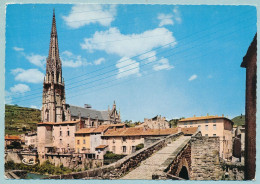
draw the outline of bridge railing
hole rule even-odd
[[[180,133],[173,134],[166,137],[154,143],[149,146],[144,148],[121,159],[116,162],[109,165],[98,168],[88,170],[80,172],[76,172],[64,175],[59,175],[51,176],[43,179],[78,179],[82,178],[87,179],[117,179],[123,176],[132,170],[137,167],[140,162],[146,159],[154,153],[158,151],[164,147],[170,142],[174,140],[183,135],[184,135],[183,132],[178,132]]]

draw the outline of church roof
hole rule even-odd
[[[89,108],[85,108],[71,105],[69,105],[68,109],[70,110],[71,114],[71,116],[76,116],[76,117],[80,116],[86,118],[90,117],[92,119],[105,120],[109,120],[109,112],[107,111],[100,111],[93,109]]]

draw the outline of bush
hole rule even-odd
[[[144,148],[144,144],[142,142],[140,145],[139,143],[136,147],[136,151],[140,150],[140,149]]]
[[[112,153],[114,152],[107,151],[105,155],[104,154],[104,159],[118,159],[118,160],[126,156],[127,155],[118,154]]]

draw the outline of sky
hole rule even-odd
[[[91,104],[92,108],[99,110],[105,110],[115,102],[123,120],[142,121],[146,118],[151,118],[158,115],[164,116],[168,119],[184,117],[212,115],[224,115],[230,118],[245,113],[245,69],[240,67],[243,58],[256,32],[256,8],[252,6],[167,5],[103,5],[95,4],[89,5],[19,4],[9,4],[6,10],[6,24],[5,103],[41,109],[43,79],[45,74],[46,60],[48,53],[53,12],[55,10],[60,55],[65,83],[66,97],[66,103],[83,107],[86,104]]]

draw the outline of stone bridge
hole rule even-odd
[[[170,135],[136,152],[121,159],[116,162],[106,166],[85,171],[72,173],[64,175],[57,175],[48,177],[44,179],[171,179],[178,180],[189,179],[193,180],[200,179],[204,180],[209,179],[215,180],[220,179],[223,174],[219,160],[218,151],[219,139],[216,137],[202,138],[200,132],[196,133],[196,135],[188,136],[181,132]]]

